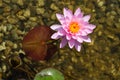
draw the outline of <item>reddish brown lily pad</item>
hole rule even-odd
[[[52,47],[48,47],[48,44],[46,43],[49,39],[50,41],[50,38],[53,32],[48,26],[40,26],[38,27],[33,28],[35,29],[30,30],[24,38],[22,43],[23,47],[24,52],[25,50],[26,55],[30,57],[34,60],[44,60],[50,58],[53,53],[54,53],[56,52],[49,51],[48,50],[50,49],[47,49]],[[49,56],[48,58],[46,57]],[[50,52],[50,54],[48,53]]]

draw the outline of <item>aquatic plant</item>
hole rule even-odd
[[[59,71],[53,68],[45,68],[47,69],[43,69],[41,72],[37,73],[34,79],[35,80],[64,80],[64,78],[63,74]]]
[[[86,42],[91,42],[91,40],[88,35],[89,34],[93,32],[93,28],[94,30],[96,26],[92,24],[88,24],[90,23],[88,22],[90,19],[90,15],[83,16],[83,12],[81,12],[80,8],[77,9],[73,15],[72,11],[66,8],[64,8],[63,11],[63,16],[62,14],[58,14],[57,12],[56,16],[57,18],[61,24],[55,24],[51,26],[51,30],[52,29],[56,31],[51,37],[53,39],[60,39],[58,38],[62,39],[60,44],[60,48],[63,48],[68,42],[69,47],[72,48],[75,46],[76,50],[79,51],[81,50],[81,43]]]
[[[48,43],[50,39],[51,40],[50,36],[54,33],[53,32],[48,26],[38,26],[40,27],[35,27],[27,33],[24,37],[22,42],[23,50],[25,51],[26,55],[33,59],[34,60],[38,61],[41,60],[46,60],[50,59],[52,55],[56,52],[57,48],[54,44]]]
[[[75,46],[76,50],[79,51],[81,50],[81,43],[86,42],[91,42],[91,40],[88,34],[92,33],[96,26],[92,24],[89,23],[90,17],[90,15],[88,15],[84,16],[79,7],[73,14],[72,11],[66,8],[64,8],[63,11],[63,15],[57,13],[56,16],[59,21],[62,24],[53,24],[52,26],[48,27],[49,26],[44,26],[36,27],[29,31],[27,35],[24,37],[23,42],[23,48],[27,55],[31,57],[34,60],[43,60],[48,59],[57,51],[57,47],[53,44],[49,43],[49,41],[55,41],[51,39],[61,39],[60,48],[63,48],[68,42],[69,47],[72,48]],[[53,30],[56,31],[54,34]]]

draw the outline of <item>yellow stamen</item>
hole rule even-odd
[[[78,23],[76,22],[71,22],[69,26],[69,29],[71,33],[77,33],[79,31],[80,27]]]

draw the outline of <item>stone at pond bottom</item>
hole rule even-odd
[[[37,73],[34,79],[35,80],[64,80],[64,78],[63,74],[59,71],[53,68],[46,68],[48,69],[44,69],[39,73]]]

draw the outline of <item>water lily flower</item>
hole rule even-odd
[[[66,8],[64,8],[63,11],[63,16],[62,14],[58,14],[57,12],[56,16],[57,18],[61,24],[55,24],[51,26],[51,29],[56,31],[56,33],[55,33],[50,37],[53,39],[59,39],[59,38],[61,39],[60,48],[63,48],[68,42],[69,47],[72,48],[75,46],[76,50],[79,51],[81,50],[81,43],[86,42],[91,42],[91,40],[89,36],[87,35],[93,32],[93,28],[94,30],[96,26],[92,24],[89,23],[90,17],[90,15],[88,15],[84,16],[83,13],[83,11],[82,13],[79,7],[73,14],[72,11]]]

